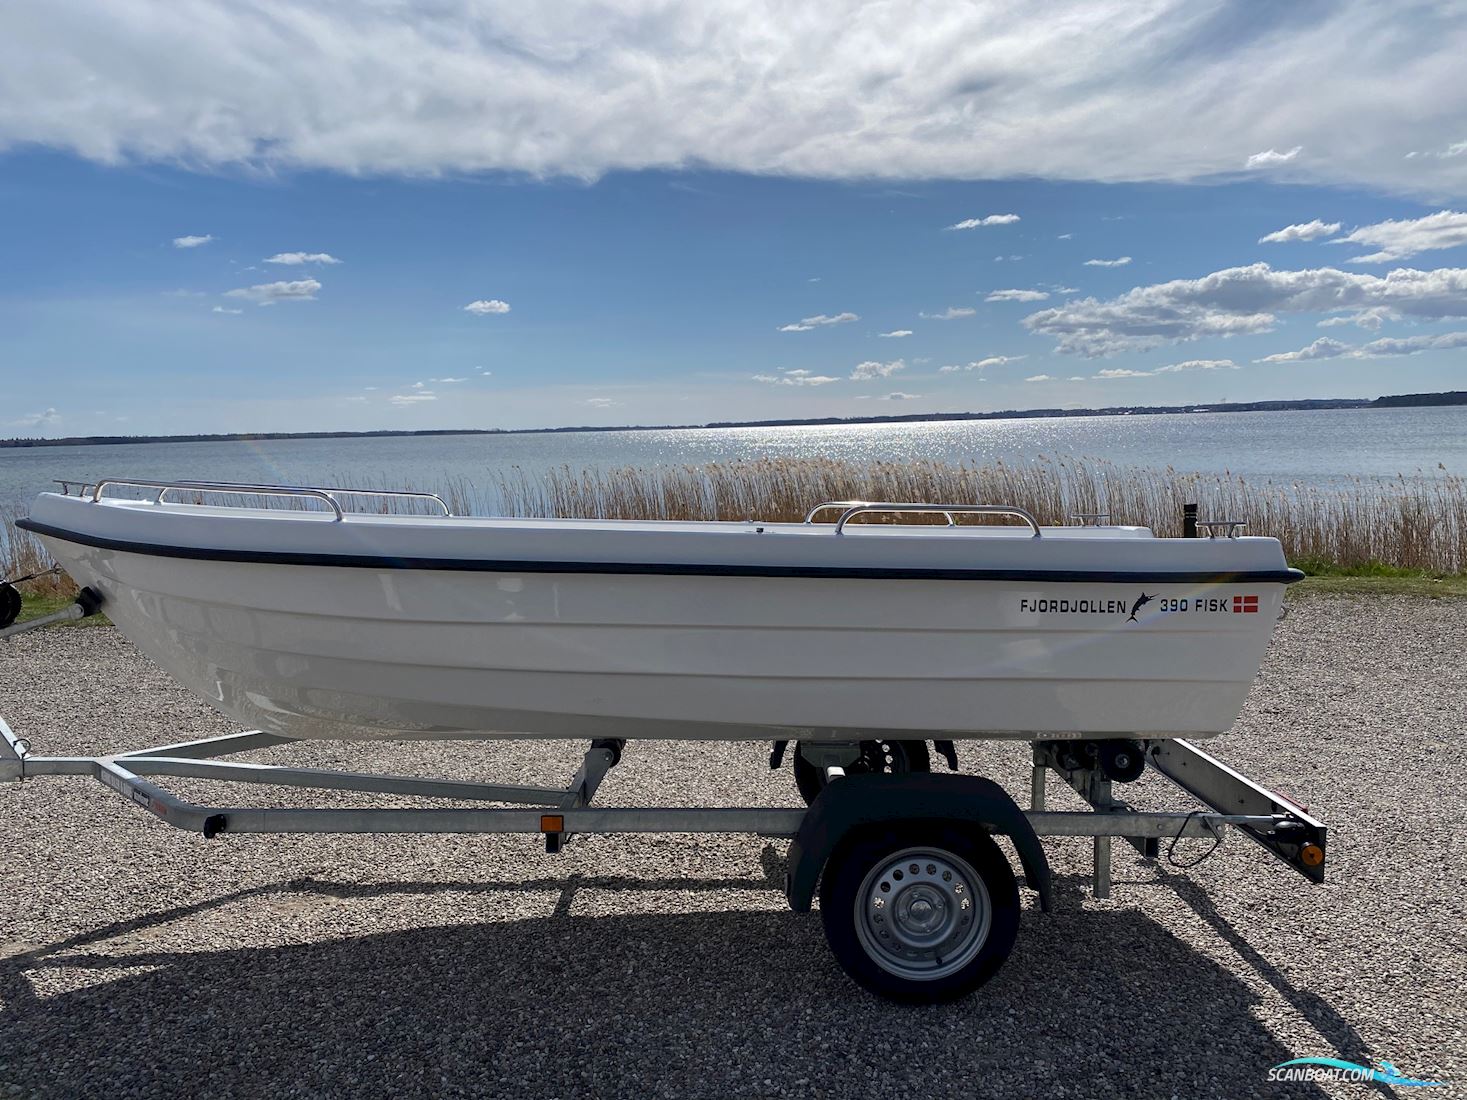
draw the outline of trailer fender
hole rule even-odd
[[[997,783],[979,776],[920,773],[849,775],[827,785],[809,808],[790,847],[785,885],[788,902],[794,911],[809,912],[818,881],[828,858],[853,828],[893,821],[953,821],[969,823],[990,834],[1009,836],[1018,854],[1027,882],[1038,894],[1042,911],[1050,910],[1052,901],[1052,876],[1042,845],[1023,811]]]

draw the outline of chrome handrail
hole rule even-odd
[[[828,501],[818,504],[807,513],[803,521],[804,524],[812,524],[819,513],[827,509],[836,508],[844,509],[856,504],[865,502],[851,500],[844,501]]]
[[[807,524],[812,524],[816,515],[825,509],[838,508],[844,510],[856,506],[864,506],[871,502],[853,500],[844,501],[829,501],[816,505],[806,516],[803,522]],[[946,517],[948,526],[955,526],[955,521],[949,511],[945,510],[941,513]]]
[[[1009,505],[896,503],[886,502],[854,502],[842,512],[835,525],[835,535],[841,535],[847,522],[856,515],[871,512],[898,512],[955,514],[991,514],[1012,515],[1023,519],[1033,530],[1032,538],[1041,538],[1041,529],[1036,517],[1023,507]]]
[[[240,484],[224,482],[196,481],[156,481],[137,479],[105,478],[96,482],[91,499],[95,503],[101,500],[104,487],[115,485],[158,490],[153,502],[161,503],[168,492],[177,490],[260,495],[296,496],[322,500],[329,506],[334,514],[332,522],[341,522],[344,518],[343,508],[326,490],[317,488],[261,484]]]
[[[352,489],[329,487],[313,487],[329,493],[346,495],[365,496],[392,497],[411,499],[431,500],[437,503],[442,509],[445,516],[452,516],[453,512],[445,500],[437,494],[417,491],[364,489]]]
[[[1225,536],[1230,539],[1236,539],[1240,530],[1248,526],[1247,520],[1226,520],[1206,521],[1198,520],[1196,526],[1208,529],[1208,538],[1213,539],[1218,538],[1217,529],[1225,529]]]
[[[442,509],[445,517],[453,514],[448,504],[437,494],[414,491],[283,485],[266,483],[241,483],[210,481],[160,481],[140,479],[104,478],[91,487],[93,502],[100,501],[105,487],[111,485],[156,489],[155,503],[162,503],[167,493],[177,490],[204,492],[305,497],[325,501],[334,514],[333,522],[343,520],[345,512],[335,495],[391,497],[434,501]]]

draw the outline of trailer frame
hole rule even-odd
[[[574,836],[628,833],[727,833],[791,839],[784,890],[792,910],[809,911],[819,886],[826,939],[845,972],[868,989],[895,1000],[925,1003],[963,996],[993,976],[1011,951],[1018,927],[1019,896],[1011,864],[992,837],[1008,836],[1042,911],[1053,908],[1052,875],[1040,837],[1093,838],[1092,895],[1110,897],[1113,840],[1123,838],[1148,860],[1185,838],[1212,838],[1214,851],[1230,827],[1241,831],[1313,883],[1324,881],[1328,828],[1299,804],[1262,786],[1188,742],[1180,739],[1035,741],[1028,811],[999,785],[981,776],[910,771],[892,774],[845,770],[861,760],[860,742],[822,742],[795,749],[824,786],[801,789],[811,801],[807,808],[727,807],[600,807],[591,804],[606,775],[623,760],[625,739],[594,739],[566,787],[545,787],[277,765],[231,759],[242,753],[300,742],[259,729],[96,756],[41,756],[0,717],[0,780],[23,781],[43,776],[88,776],[167,824],[211,839],[225,834],[497,833],[543,835],[547,854],[561,852]],[[250,807],[192,803],[154,780],[167,777],[496,804],[486,807]],[[1137,810],[1116,796],[1115,783],[1137,778],[1148,765],[1206,808],[1169,812]],[[102,600],[85,588],[74,605],[47,616],[0,629],[0,639],[97,612]],[[1081,812],[1047,809],[1049,772],[1062,778],[1090,808]],[[956,772],[957,757],[950,741],[933,744]],[[775,741],[769,766],[779,768],[787,742]]]

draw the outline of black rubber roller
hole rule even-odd
[[[1127,783],[1137,780],[1143,774],[1145,766],[1145,754],[1143,746],[1139,742],[1128,740],[1109,740],[1098,743],[1098,760],[1102,773],[1112,781]]]

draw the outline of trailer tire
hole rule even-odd
[[[925,740],[904,740],[876,739],[860,741],[861,757],[847,769],[849,774],[902,774],[916,772],[931,772],[930,755]],[[793,762],[794,777],[798,791],[807,805],[812,805],[826,785],[825,772],[804,758],[796,745]]]
[[[824,870],[820,891],[822,921],[831,950],[846,973],[859,984],[882,997],[906,1003],[933,1003],[958,999],[982,985],[997,972],[1011,951],[1017,934],[1020,903],[1013,869],[993,838],[963,822],[906,822],[875,825],[851,834],[831,856]]]

